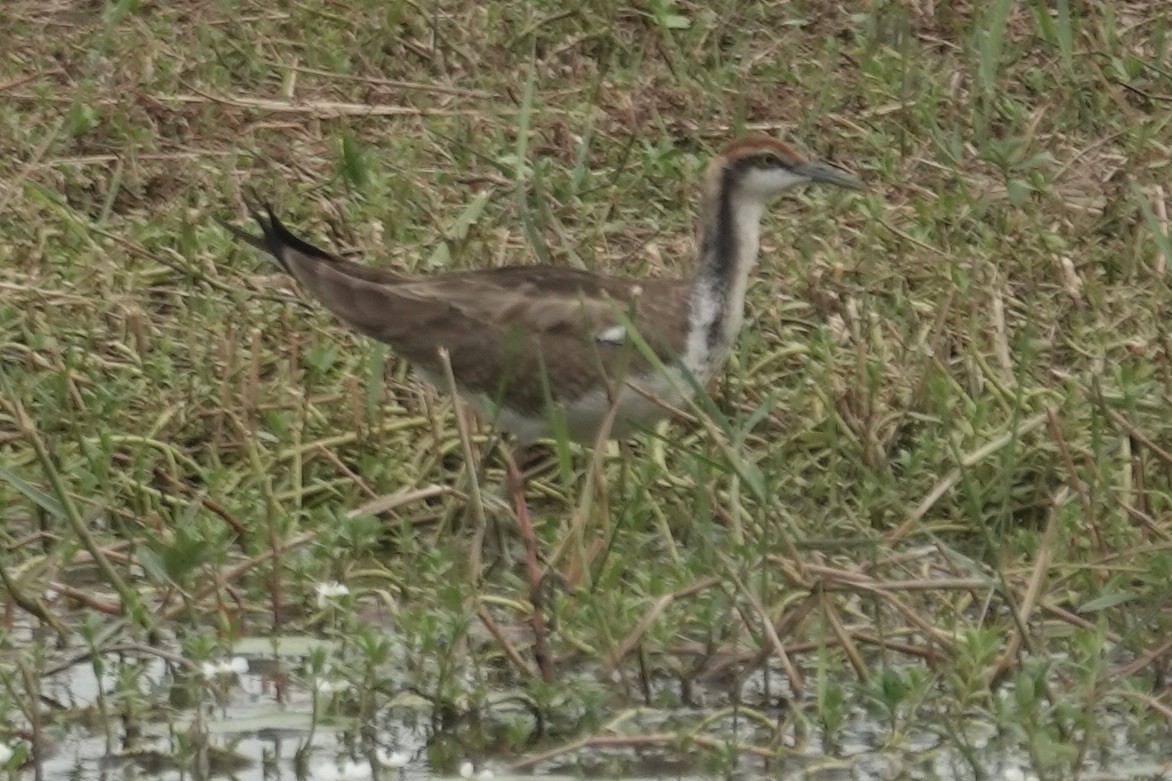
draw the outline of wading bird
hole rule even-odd
[[[521,266],[410,276],[355,263],[318,248],[292,234],[266,205],[264,214],[252,213],[264,235],[258,237],[231,227],[234,234],[266,252],[330,311],[354,330],[388,344],[431,383],[445,390],[448,364],[458,393],[490,422],[524,446],[552,433],[554,424],[571,439],[590,444],[601,436],[624,437],[667,416],[720,370],[742,325],[746,285],[757,258],[761,217],[769,201],[790,188],[813,182],[860,189],[858,177],[825,163],[804,159],[784,144],[763,134],[732,140],[711,162],[704,177],[698,225],[698,253],[690,278],[628,279],[555,266]],[[535,545],[518,468],[506,451],[509,485],[528,556],[529,577],[536,589]]]

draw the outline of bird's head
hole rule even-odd
[[[782,142],[764,134],[755,134],[736,139],[725,146],[712,162],[708,175],[709,181],[725,189],[730,188],[739,196],[764,203],[788,189],[807,183],[829,184],[852,189],[863,189],[863,182],[853,174],[829,164],[803,158]]]

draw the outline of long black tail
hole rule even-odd
[[[270,254],[278,266],[288,274],[292,274],[285,254],[290,250],[331,261],[336,261],[335,257],[329,253],[316,247],[295,235],[283,225],[268,202],[260,202],[260,206],[264,211],[264,215],[251,204],[248,204],[249,213],[256,220],[262,232],[262,236],[257,236],[226,222],[222,223],[235,237]]]

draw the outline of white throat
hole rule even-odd
[[[743,322],[744,301],[749,275],[756,263],[759,246],[760,223],[765,207],[763,199],[755,193],[733,192],[722,197],[728,198],[728,204],[715,203],[714,213],[703,216],[706,222],[702,229],[699,263],[692,293],[687,344],[684,364],[700,383],[705,383],[719,370],[735,341]]]

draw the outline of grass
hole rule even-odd
[[[300,755],[368,756],[416,718],[432,769],[453,771],[468,756],[501,769],[731,774],[736,768],[816,775],[847,767],[884,777],[980,777],[1018,766],[1043,778],[1089,777],[1167,751],[1172,618],[1172,362],[1169,209],[1172,23],[1145,2],[941,4],[717,3],[330,2],[12,3],[0,16],[0,432],[0,565],[7,602],[0,737],[31,763],[37,742],[96,722],[114,748],[113,722],[166,723],[173,707],[193,728],[166,733],[157,750],[181,765],[226,744],[205,720],[234,707],[232,676],[200,683],[198,666],[239,653],[275,660],[261,677],[312,695]],[[546,595],[557,676],[547,684],[534,674],[528,588],[516,561],[495,458],[471,470],[449,400],[420,386],[389,351],[345,331],[232,241],[219,220],[241,221],[240,193],[257,190],[311,238],[407,272],[543,261],[637,276],[676,273],[689,261],[698,178],[710,153],[743,128],[763,129],[860,171],[873,188],[859,197],[812,192],[785,200],[768,220],[740,347],[696,416],[594,462],[572,450],[530,490],[542,543],[569,586]],[[41,695],[87,667],[105,683],[97,700]],[[350,594],[318,602],[315,583],[341,581]],[[146,686],[150,658],[166,664],[166,686]],[[309,724],[355,729],[336,745]],[[313,682],[337,677],[348,688],[323,696]],[[476,522],[472,475],[488,519]]]

